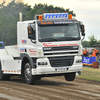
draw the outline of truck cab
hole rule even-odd
[[[85,33],[80,30],[83,29],[83,26],[80,27],[79,23],[80,22],[75,19],[69,19],[68,13],[45,13],[42,15],[37,15],[35,16],[35,20],[22,22],[18,22],[18,30],[20,30],[17,35],[18,39],[18,44],[20,47],[20,52],[23,57],[26,55],[30,57],[34,63],[31,64],[32,72],[32,75],[39,75],[41,78],[41,76],[64,75],[66,80],[73,81],[75,78],[76,73],[80,73],[82,70],[82,52],[81,37],[81,33]],[[26,76],[27,78],[28,73],[26,70]],[[27,68],[28,71],[31,69]],[[29,78],[25,79],[28,80],[28,79]],[[30,73],[31,71],[29,72]]]

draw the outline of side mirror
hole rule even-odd
[[[81,33],[82,31],[82,36],[86,36],[85,35],[84,31],[85,33],[84,25],[80,25]]]
[[[28,26],[28,38],[34,40],[36,40],[36,37],[35,30],[32,30],[34,29],[30,26]]]
[[[85,36],[85,33],[83,31],[82,36]]]
[[[81,32],[84,32],[84,25],[80,25]]]

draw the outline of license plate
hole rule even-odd
[[[58,68],[57,71],[67,71],[67,68]]]

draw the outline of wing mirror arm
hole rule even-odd
[[[85,27],[82,22],[79,22],[79,26],[81,31],[81,36],[82,34],[83,38],[81,41],[85,39]]]

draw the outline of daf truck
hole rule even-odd
[[[80,74],[82,70],[82,46],[81,44],[82,36],[84,37],[85,36],[83,23],[75,19],[75,17],[73,20],[72,15],[71,15],[67,13],[42,13],[44,14],[36,15],[34,20],[25,21],[21,21],[17,22],[17,45],[7,46],[5,46],[5,49],[0,49],[0,79],[3,80],[9,80],[11,76],[19,75],[23,77],[25,79],[27,84],[35,84],[36,80],[40,80],[42,78],[40,77],[59,76],[64,76],[67,81],[72,81],[75,79],[76,73]]]

